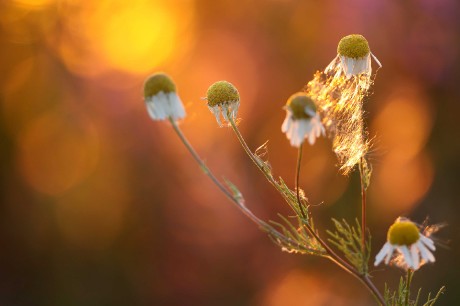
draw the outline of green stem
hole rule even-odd
[[[351,265],[334,252],[325,241],[321,239],[314,229],[311,226],[308,222],[304,222],[308,219],[302,219],[304,220],[303,224],[310,234],[310,235],[316,239],[325,250],[329,259],[335,263],[344,270],[348,272],[352,275],[359,279],[366,287],[371,293],[374,297],[381,305],[385,305],[384,298],[367,275],[361,274]],[[228,116],[230,124],[238,139],[243,148],[251,160],[256,164],[259,169],[274,187],[278,190],[277,184],[273,177],[266,172],[254,154],[249,148],[231,116]],[[300,201],[300,197],[298,197],[299,204],[298,202],[299,207],[303,207]]]
[[[412,269],[408,269],[407,272],[406,278],[405,299],[405,305],[408,306],[409,306],[410,292],[410,287],[412,279],[414,272]]]
[[[300,175],[301,163],[302,155],[303,143],[299,146],[298,153],[297,164],[295,181],[296,193],[297,199],[301,214],[304,219],[307,219],[307,217],[304,211],[302,203],[300,199],[300,186],[299,188]]]

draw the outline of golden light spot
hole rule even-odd
[[[378,210],[386,212],[390,214],[397,215],[408,213],[427,192],[433,181],[434,171],[432,163],[430,159],[426,154],[420,153],[419,155],[409,160],[402,160],[398,158],[387,157],[380,162],[375,168],[370,191],[370,195]]]
[[[424,147],[430,134],[433,123],[433,113],[428,102],[426,97],[415,87],[409,83],[405,83],[404,87],[395,89],[394,93],[389,97],[388,101],[384,102],[384,107],[378,114],[372,125],[374,132],[378,138],[379,147],[395,158],[407,160],[418,154]]]
[[[64,20],[65,33],[57,46],[65,63],[74,72],[85,75],[93,75],[102,73],[106,70],[115,69],[141,74],[151,71],[155,68],[166,63],[174,57],[176,59],[187,50],[194,38],[193,23],[194,11],[191,1],[185,1],[133,0],[128,2],[121,0],[103,0],[92,3],[64,6],[60,7],[62,16],[67,16]]]
[[[372,124],[372,134],[376,135],[377,148],[385,155],[374,165],[374,173],[370,190],[370,195],[378,204],[379,209],[393,214],[400,214],[409,212],[427,192],[432,183],[434,172],[431,160],[424,150],[425,145],[429,137],[433,123],[433,113],[427,99],[420,88],[408,81],[398,81],[399,87],[394,88],[387,101],[383,101],[383,107]]]
[[[73,118],[63,116],[58,110],[46,114],[31,122],[19,136],[19,165],[24,178],[36,191],[51,195],[57,195],[61,194],[78,183],[87,176],[96,163],[98,151],[98,141],[96,132],[90,123]]]

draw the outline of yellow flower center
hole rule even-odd
[[[340,55],[351,58],[360,58],[364,57],[369,54],[370,50],[367,40],[361,35],[357,34],[353,34],[344,37],[340,40],[337,51]]]
[[[412,222],[408,221],[396,221],[389,229],[387,238],[389,242],[393,245],[402,245],[409,246],[413,244],[419,240],[420,235],[418,227]]]
[[[208,105],[212,107],[217,105],[221,105],[230,102],[239,101],[240,97],[238,91],[234,85],[226,81],[219,81],[209,86],[207,93],[207,99]]]
[[[298,119],[310,119],[312,116],[306,112],[306,109],[310,109],[312,111],[316,113],[316,106],[312,99],[304,93],[300,92],[293,94],[288,100],[286,104],[287,107],[291,110],[293,119],[297,120]]]
[[[169,76],[163,73],[156,73],[151,76],[145,81],[144,86],[144,97],[147,98],[151,97],[157,94],[158,92],[163,91],[164,93],[175,92],[176,92],[176,86],[172,80]]]

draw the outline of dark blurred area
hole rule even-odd
[[[241,95],[240,128],[252,150],[269,139],[269,158],[276,175],[281,175],[292,187],[297,153],[280,131],[285,100],[294,92],[301,90],[317,70],[323,69],[335,57],[337,43],[345,34],[360,33],[368,39],[372,52],[381,62],[371,94],[365,101],[366,119],[374,145],[369,157],[374,169],[368,200],[369,226],[373,235],[373,255],[383,246],[388,226],[401,214],[421,223],[428,217],[431,223],[448,223],[436,237],[448,248],[438,247],[435,264],[422,267],[414,276],[413,288],[423,287],[422,297],[444,285],[448,286],[438,305],[456,305],[460,299],[459,258],[460,115],[460,4],[457,0],[383,1],[297,1],[111,0],[91,1],[63,0],[4,0],[0,2],[0,249],[0,305],[374,305],[373,299],[359,282],[324,259],[283,253],[219,192],[193,161],[167,123],[150,121],[142,97],[143,80],[152,72],[165,71],[175,79],[188,115],[180,126],[217,176],[227,178],[240,187],[248,205],[260,218],[278,220],[277,213],[291,214],[283,201],[248,160],[230,129],[218,127],[202,98],[211,83],[224,79],[236,85]],[[360,212],[359,174],[340,176],[329,139],[319,139],[316,145],[305,149],[301,183],[312,205],[311,209],[320,233],[333,226],[330,217],[352,221]],[[403,273],[395,268],[379,266],[371,274],[381,291],[386,281],[394,289]]]

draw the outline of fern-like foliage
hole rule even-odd
[[[327,232],[331,237],[327,240],[338,248],[344,255],[349,262],[363,275],[367,275],[368,271],[368,264],[370,253],[371,237],[369,233],[367,235],[366,247],[363,253],[361,245],[362,234],[359,222],[356,219],[356,226],[351,226],[344,220],[341,222],[335,219],[332,219],[336,228],[334,232],[328,230]]]
[[[284,221],[284,224],[279,223],[272,221],[269,222],[277,227],[278,227],[285,237],[289,238],[289,240],[284,241],[276,238],[272,235],[270,235],[274,243],[280,246],[282,250],[290,253],[294,253],[307,254],[321,256],[326,256],[326,252],[322,246],[318,242],[315,238],[311,237],[303,224],[302,225],[303,221],[300,217],[296,217],[297,222],[297,226],[294,226],[290,220],[279,214],[280,218]],[[311,219],[309,225],[313,228],[313,223]]]
[[[401,276],[399,284],[398,289],[392,292],[385,283],[385,288],[384,297],[386,306],[431,306],[435,305],[441,294],[445,292],[445,286],[441,287],[437,293],[433,298],[431,292],[428,294],[426,302],[421,302],[421,288],[417,291],[417,295],[415,300],[411,300],[410,288],[407,284],[407,279],[402,278]]]

